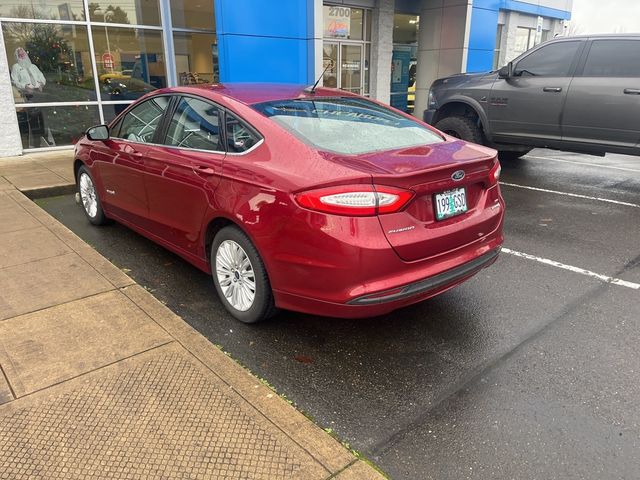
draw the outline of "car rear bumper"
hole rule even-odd
[[[373,294],[366,295],[352,299],[346,304],[353,305],[373,305],[392,302],[434,291],[455,283],[461,280],[468,278],[487,266],[493,263],[497,258],[501,248],[497,248],[473,260],[447,271],[410,284],[405,286]]]
[[[424,122],[430,124],[428,125],[433,125],[433,121],[436,113],[436,109],[428,109],[423,112],[423,120]]]
[[[284,309],[331,317],[346,318],[368,318],[386,314],[398,309],[429,299],[459,285],[493,263],[498,257],[503,239],[502,234],[492,236],[480,245],[469,246],[441,261],[431,261],[421,266],[406,264],[404,272],[398,272],[397,284],[387,277],[384,288],[379,290],[369,290],[366,294],[354,296],[342,302],[338,302],[291,293],[286,291],[274,290],[277,306]],[[406,277],[414,277],[410,282],[405,281]],[[380,283],[373,281],[373,285]]]

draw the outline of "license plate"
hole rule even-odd
[[[436,220],[441,220],[461,214],[467,211],[466,193],[464,188],[459,188],[436,194],[435,193],[436,216]]]

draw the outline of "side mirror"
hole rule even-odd
[[[498,73],[499,78],[506,79],[507,79],[513,76],[513,62],[509,62],[508,64],[500,69]]]
[[[86,132],[86,136],[89,140],[94,141],[104,141],[109,139],[109,129],[107,125],[99,125],[89,128]]]

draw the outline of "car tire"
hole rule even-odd
[[[508,162],[510,161],[514,161],[529,153],[532,150],[525,150],[523,151],[499,151],[498,156],[499,160]]]
[[[236,226],[228,226],[221,229],[215,236],[211,247],[210,262],[214,284],[220,300],[227,310],[238,320],[248,324],[255,323],[269,319],[277,313],[269,279],[263,262],[256,248],[246,234]]]
[[[483,134],[481,129],[478,125],[476,120],[468,117],[458,116],[450,116],[438,121],[435,128],[451,136],[470,142],[482,145],[483,143]]]
[[[99,195],[93,179],[86,166],[82,165],[79,169],[77,175],[77,191],[81,206],[90,223],[94,225],[102,225],[106,224],[108,220],[104,213]]]

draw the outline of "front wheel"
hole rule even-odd
[[[77,182],[78,194],[85,213],[89,221],[94,225],[102,225],[107,223],[107,218],[104,213],[101,203],[94,181],[87,168],[83,165],[78,169]]]
[[[451,116],[440,120],[435,126],[435,128],[451,136],[470,142],[478,144],[483,144],[483,135],[477,121],[469,117],[457,116]]]
[[[227,310],[237,319],[244,323],[255,323],[270,318],[277,312],[269,280],[262,260],[255,247],[245,233],[235,226],[228,226],[223,228],[216,234],[211,249],[211,268],[215,287],[221,301]]]

